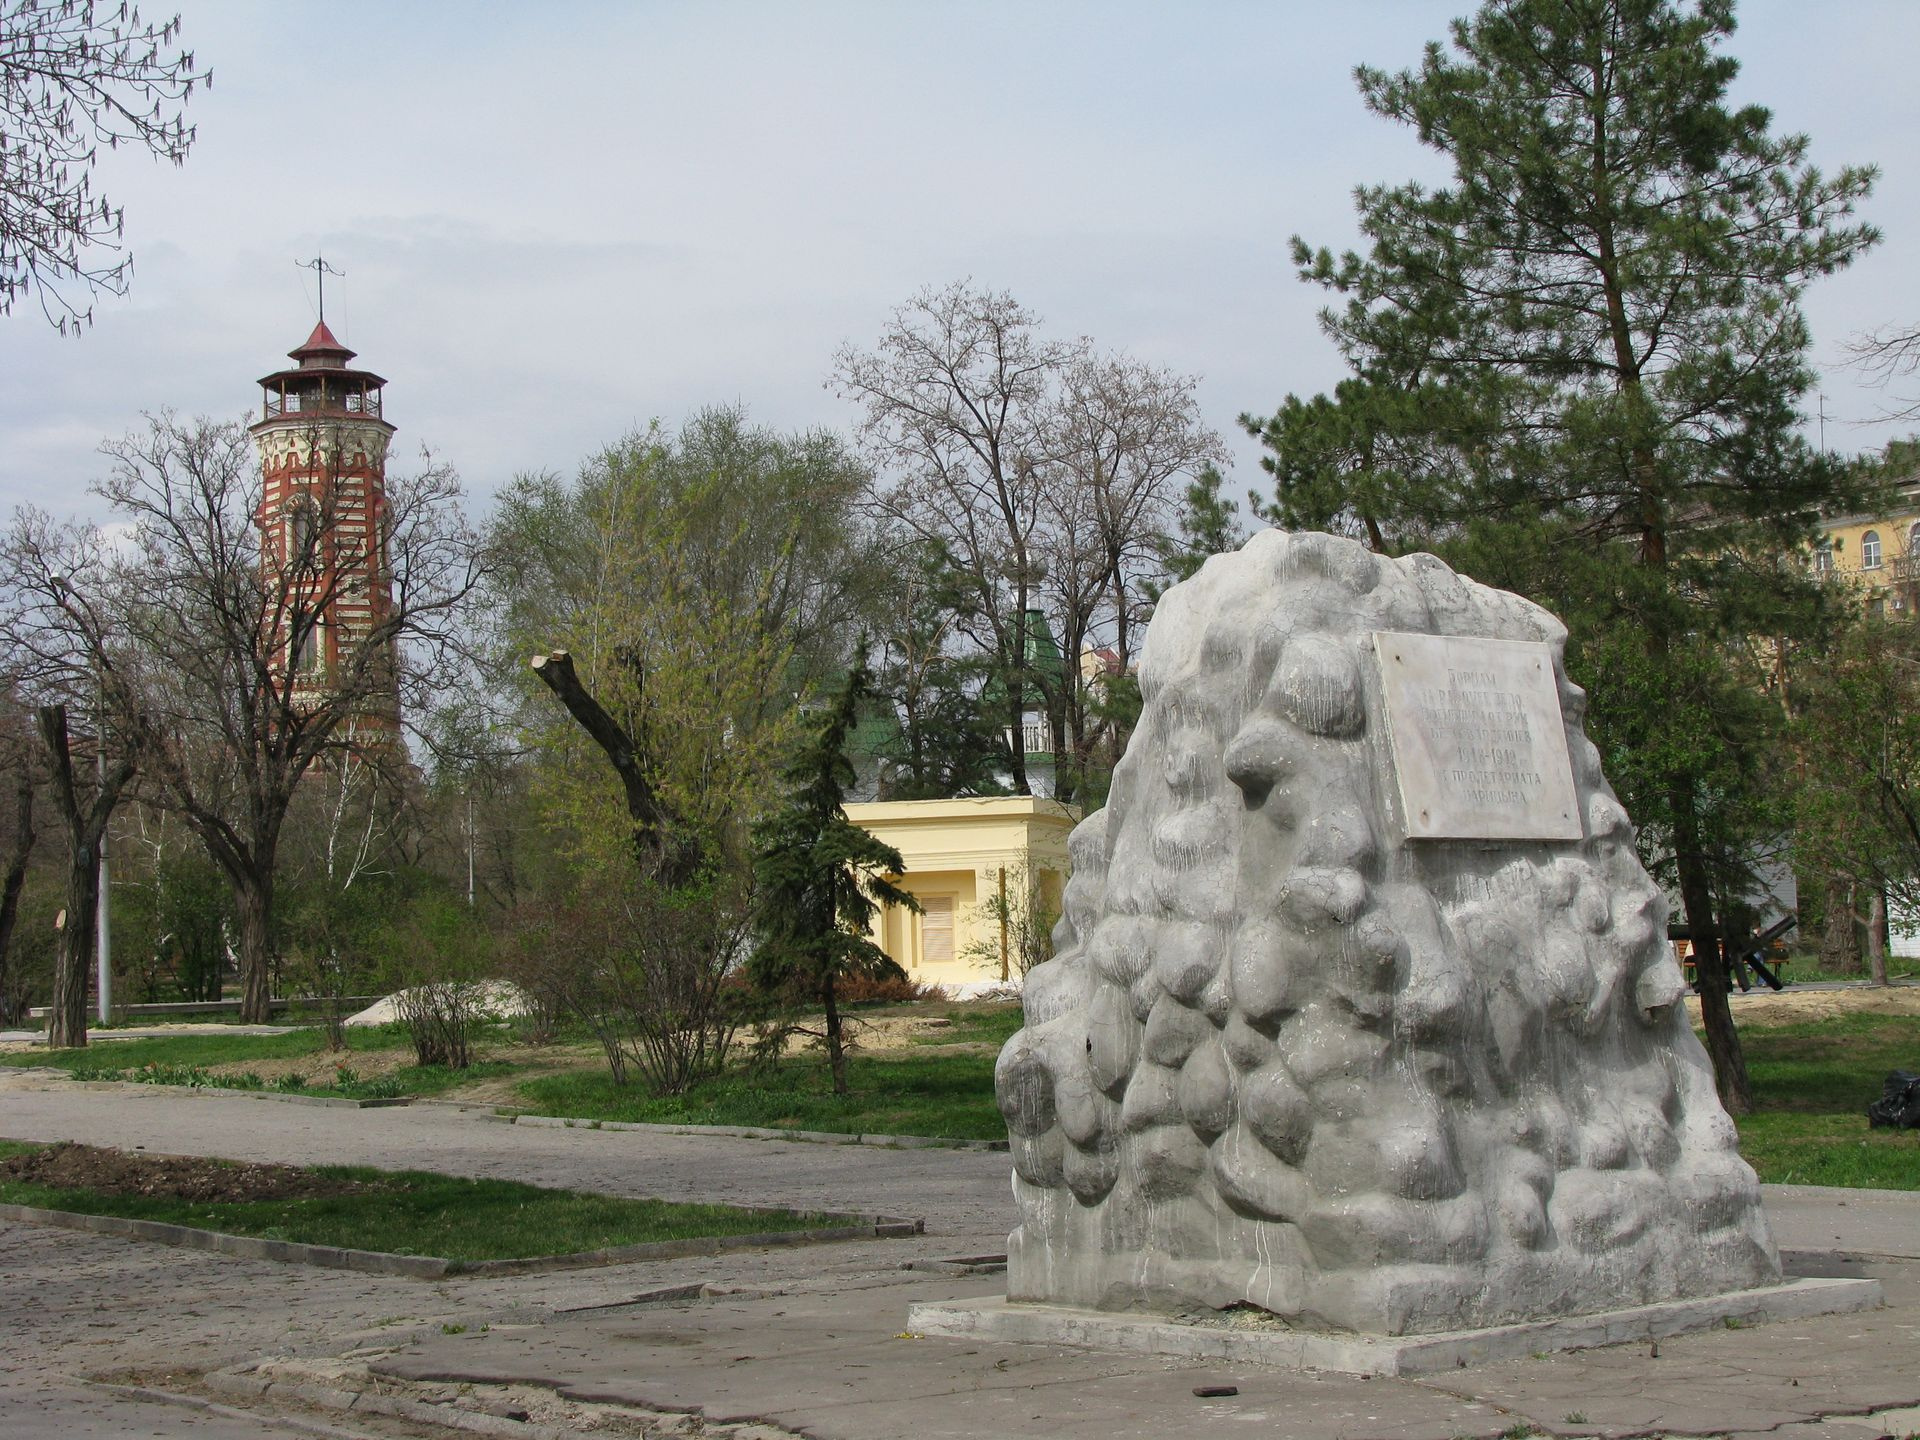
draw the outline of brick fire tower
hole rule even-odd
[[[304,343],[289,353],[296,365],[264,376],[262,417],[250,427],[263,471],[262,499],[255,517],[262,537],[263,582],[282,614],[272,672],[277,683],[291,674],[296,689],[319,695],[348,679],[368,692],[367,718],[378,730],[398,730],[397,684],[390,658],[365,655],[366,636],[386,617],[392,602],[384,464],[393,427],[383,416],[382,377],[350,366],[356,354],[337,340],[322,317]],[[369,685],[368,658],[377,659],[380,679]]]

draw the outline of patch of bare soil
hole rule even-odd
[[[1865,986],[1821,990],[1788,988],[1779,992],[1762,989],[1731,995],[1733,1017],[1737,1025],[1786,1025],[1822,1020],[1841,1015],[1871,1014],[1893,1016],[1920,1016],[1920,986],[1898,985],[1884,988]],[[1689,994],[1685,1000],[1693,1023],[1700,1023],[1699,997]]]
[[[435,1098],[456,1103],[509,1107],[523,1106],[528,1102],[518,1089],[525,1082],[552,1074],[570,1071],[604,1069],[607,1063],[599,1046],[589,1043],[543,1045],[520,1045],[489,1052],[476,1058],[511,1062],[516,1068],[509,1073],[472,1080],[449,1089]]]
[[[385,1050],[338,1052],[316,1051],[307,1055],[279,1058],[266,1058],[217,1063],[203,1067],[211,1076],[236,1076],[252,1074],[271,1084],[289,1075],[297,1075],[309,1086],[319,1087],[334,1084],[341,1069],[350,1070],[355,1078],[363,1081],[388,1075],[414,1063],[415,1053],[404,1045]]]
[[[951,1028],[951,1022],[946,1016],[885,1015],[870,1017],[857,1017],[852,1026],[852,1044],[856,1049],[872,1052],[906,1049],[923,1037],[936,1036]]]
[[[519,1087],[530,1079],[567,1071],[604,1069],[606,1061],[598,1045],[578,1042],[544,1046],[518,1046],[491,1052],[480,1058],[508,1060],[516,1066],[514,1072],[471,1081],[443,1091],[437,1099],[464,1104],[516,1107],[527,1103]],[[952,1026],[946,1015],[919,1015],[908,1013],[847,1017],[849,1050],[867,1053],[905,1052],[924,1036],[937,1037]],[[318,1056],[300,1062],[253,1062],[212,1068],[215,1073],[251,1070],[270,1082],[289,1070],[303,1074],[310,1084],[326,1083],[317,1066],[311,1072],[301,1070],[301,1064],[313,1065]],[[797,1032],[786,1039],[784,1054],[797,1055],[813,1052],[821,1043],[817,1037]],[[364,1079],[385,1071],[361,1066],[362,1051],[346,1058]],[[979,1042],[965,1042],[949,1047],[953,1051],[994,1049]],[[411,1052],[403,1052],[400,1064],[411,1063]],[[809,1028],[822,1029],[824,1024],[817,1016]]]
[[[300,1199],[360,1193],[369,1188],[361,1182],[319,1175],[291,1166],[221,1161],[207,1158],[150,1156],[63,1141],[44,1150],[0,1159],[0,1177],[62,1189],[87,1189],[102,1194],[174,1198],[192,1203]]]

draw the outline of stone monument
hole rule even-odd
[[[1010,1131],[1020,1223],[1010,1238],[1008,1300],[1160,1312],[1248,1305],[1301,1325],[1403,1337],[1604,1311],[1775,1284],[1781,1273],[1757,1192],[1682,1002],[1686,987],[1666,937],[1667,903],[1637,861],[1630,825],[1583,730],[1584,695],[1563,674],[1564,627],[1538,605],[1463,578],[1427,554],[1389,560],[1339,537],[1266,531],[1166,594],[1150,626],[1139,677],[1145,706],[1104,808],[1076,828],[1056,957],[1027,977],[1025,1027],[1002,1051],[996,1089]]]

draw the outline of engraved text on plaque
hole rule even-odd
[[[1551,650],[1545,643],[1381,632],[1374,635],[1398,782],[1409,837],[1538,840],[1578,840],[1582,835]]]

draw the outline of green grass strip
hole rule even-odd
[[[136,1068],[150,1064],[198,1067],[256,1060],[288,1059],[320,1055],[325,1035],[320,1028],[304,1028],[277,1035],[222,1035],[206,1033],[122,1040],[105,1040],[76,1049],[40,1049],[0,1056],[0,1065],[85,1071],[103,1068]],[[396,1049],[407,1044],[404,1034],[381,1027],[355,1027],[345,1032],[350,1051],[379,1051]]]
[[[766,1127],[850,1134],[902,1134],[954,1139],[1004,1139],[1007,1133],[993,1093],[994,1053],[936,1054],[909,1049],[884,1056],[851,1058],[848,1097],[834,1097],[825,1060],[808,1057],[786,1060],[762,1070],[738,1070],[701,1084],[683,1096],[655,1097],[638,1085],[616,1086],[605,1070],[570,1072],[531,1079],[518,1086],[524,1105],[540,1113],[574,1118],[653,1123]]]
[[[847,1134],[912,1134],[958,1139],[1003,1139],[1006,1133],[992,1096],[993,1053],[953,1054],[926,1047],[959,1042],[999,1045],[1020,1025],[1020,1008],[949,1011],[953,1025],[902,1050],[851,1059],[849,1097],[834,1097],[823,1059],[802,1056],[761,1071],[738,1069],[676,1097],[650,1097],[639,1084],[619,1088],[601,1068],[533,1077],[519,1087],[522,1104],[541,1113],[594,1120],[802,1129]],[[1920,1190],[1920,1132],[1870,1131],[1863,1114],[1890,1069],[1920,1069],[1920,1016],[1856,1014],[1778,1026],[1748,1021],[1740,1027],[1758,1109],[1739,1122],[1743,1153],[1765,1182]],[[55,1065],[79,1074],[153,1066],[203,1067],[219,1063],[317,1054],[321,1032],[307,1030],[281,1036],[186,1036],[105,1044],[89,1049],[0,1057],[0,1063]],[[463,1073],[410,1067],[381,1082],[306,1088],[313,1094],[430,1094],[513,1067],[495,1061]],[[355,1050],[391,1048],[397,1040],[390,1032],[357,1030],[349,1033]],[[244,1086],[244,1078],[209,1078],[209,1083]]]
[[[1743,1025],[1742,1042],[1756,1099],[1756,1113],[1738,1120],[1742,1153],[1764,1182],[1913,1190],[1920,1190],[1920,1132],[1869,1128],[1864,1108],[1880,1095],[1885,1075],[1894,1068],[1920,1069],[1920,1017],[1864,1013],[1778,1026]]]
[[[685,1204],[543,1188],[517,1182],[358,1167],[313,1167],[313,1174],[358,1180],[372,1188],[355,1194],[275,1201],[187,1202],[165,1197],[125,1196],[0,1180],[0,1201],[76,1212],[156,1221],[246,1236],[474,1262],[569,1254],[635,1244],[808,1229],[835,1223],[814,1212],[750,1211],[719,1204]],[[44,1147],[0,1141],[0,1156]]]
[[[383,1076],[361,1077],[354,1068],[354,1054],[391,1051],[408,1045],[403,1030],[384,1027],[355,1027],[347,1031],[348,1053],[325,1052],[323,1030],[310,1028],[267,1036],[196,1034],[96,1043],[85,1047],[2,1055],[0,1065],[62,1069],[76,1080],[99,1080],[292,1093],[360,1099],[430,1096],[473,1081],[509,1074],[519,1067],[507,1061],[478,1062],[461,1072],[441,1066],[404,1066]],[[314,1078],[306,1083],[270,1082],[250,1073],[214,1074],[207,1067],[259,1061],[312,1058]]]

